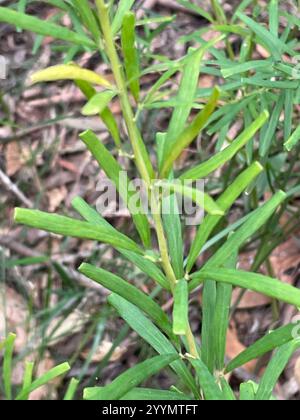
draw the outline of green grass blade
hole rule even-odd
[[[140,68],[139,59],[137,51],[136,45],[135,24],[136,26],[135,14],[130,12],[130,13],[125,14],[123,21],[121,35],[121,40],[122,48],[124,59],[124,64],[128,82],[131,92],[137,103],[139,102],[140,92],[140,86],[139,82]]]
[[[84,116],[93,116],[98,114],[102,114],[108,106],[112,99],[116,96],[116,92],[107,90],[96,94],[92,97],[82,109],[81,112]]]
[[[120,0],[118,3],[118,7],[112,23],[112,30],[114,35],[120,30],[124,17],[131,9],[134,4],[135,0]]]
[[[117,148],[121,148],[121,142],[119,130],[118,125],[115,118],[113,114],[108,107],[100,114],[100,117],[108,129],[111,135],[115,142]],[[89,83],[81,80],[76,80],[76,84],[89,101],[91,98],[97,94],[97,92],[93,86]]]
[[[25,369],[23,379],[22,392],[23,392],[27,389],[29,389],[32,383],[33,375],[34,363],[32,362],[25,362]],[[29,394],[22,394],[25,396],[21,399],[23,400],[27,400],[29,396]]]
[[[293,340],[293,332],[295,328],[295,324],[289,324],[276,330],[271,332],[259,340],[251,346],[241,353],[228,364],[226,368],[226,373],[232,372],[234,370],[246,364],[251,361],[261,357],[279,347],[284,345]]]
[[[180,177],[181,180],[196,180],[202,178],[204,178],[210,174],[230,160],[250,141],[258,130],[265,124],[269,117],[269,113],[265,110],[254,122],[239,135],[237,139],[232,142],[232,144],[222,151],[217,154],[207,161],[186,172],[182,175]]]
[[[161,401],[166,400],[170,401],[185,400],[191,400],[191,398],[181,393],[177,392],[164,390],[144,388],[134,388],[123,396],[120,400],[133,401],[137,401],[141,400],[146,401]]]
[[[239,229],[233,234],[230,237],[226,242],[208,261],[205,265],[204,268],[220,266],[224,265],[228,261],[228,257],[239,250],[240,247],[255,233],[261,228],[272,215],[276,210],[281,203],[286,199],[286,195],[283,191],[279,191],[268,201],[253,213]]]
[[[84,400],[118,400],[131,390],[149,378],[167,367],[177,359],[179,358],[179,355],[170,354],[168,355],[162,355],[154,357],[139,364],[131,368],[116,378],[113,382],[106,386],[101,388],[100,387],[88,388],[84,389]]]
[[[100,29],[95,16],[88,1],[89,0],[72,0],[72,1],[76,8],[81,18],[81,20],[85,26],[91,33],[96,43],[100,42],[101,34]]]
[[[144,253],[139,246],[133,241],[124,235],[118,232],[112,233],[111,229],[94,225],[94,224],[77,220],[71,218],[43,212],[36,210],[32,210],[17,208],[15,211],[15,222],[26,225],[30,227],[43,230],[60,235],[86,239],[94,240],[110,244],[111,245],[116,248],[122,248],[142,254]]]
[[[294,94],[293,90],[286,90],[285,95],[285,100],[284,121],[284,141],[287,142],[290,137],[292,133],[292,122],[293,118]]]
[[[185,335],[187,331],[189,325],[188,316],[188,285],[186,279],[182,279],[177,282],[174,293],[173,318],[173,333],[176,335]]]
[[[7,400],[12,400],[12,364],[14,345],[16,339],[16,335],[14,334],[9,334],[8,338],[5,340],[4,345],[4,349],[3,370],[2,374],[3,376],[4,388],[5,396]]]
[[[224,377],[221,377],[220,381],[222,389],[223,394],[226,401],[236,401],[236,397],[232,389],[227,381]]]
[[[294,353],[300,346],[300,340],[295,340],[287,344],[286,344],[278,349],[275,354],[272,358],[260,382],[255,398],[255,400],[260,401],[267,401],[271,399],[273,391],[279,378],[283,372],[287,364]]]
[[[227,212],[246,188],[250,185],[258,175],[262,172],[263,168],[260,163],[254,162],[251,166],[240,174],[236,179],[225,191],[216,202],[216,203],[222,211]],[[210,235],[222,218],[223,216],[207,215],[199,227],[195,238],[192,244],[188,257],[186,271],[190,272],[203,247],[207,241]]]
[[[284,145],[286,150],[289,151],[290,151],[299,143],[300,139],[300,126],[297,127],[297,128],[288,139],[285,143]]]
[[[66,392],[64,397],[64,401],[70,401],[74,400],[75,395],[77,391],[79,384],[79,380],[72,378],[69,384]]]
[[[62,40],[81,46],[90,47],[88,48],[96,49],[96,45],[92,40],[87,37],[83,37],[72,31],[66,28],[44,20],[39,19],[35,17],[25,14],[17,12],[6,7],[0,7],[0,22],[4,22],[18,27],[22,29],[30,31],[44,36],[49,36],[58,39]]]
[[[160,354],[177,354],[177,351],[171,342],[159,330],[139,309],[122,298],[118,295],[112,294],[108,299],[109,303],[113,306],[132,329]],[[171,366],[178,376],[193,393],[197,399],[199,394],[196,384],[191,374],[182,360],[179,360],[172,363]]]
[[[214,321],[216,307],[217,291],[216,283],[210,278],[205,282],[203,290],[202,299],[202,315],[201,338],[202,343],[201,352],[201,357],[205,365],[212,375],[214,371],[215,361],[215,354],[213,350],[214,332],[212,329]]]
[[[270,32],[273,36],[278,37],[279,29],[279,1],[277,0],[270,0],[269,5],[269,26]]]
[[[98,138],[90,129],[81,134],[80,137],[81,138],[96,160],[103,169],[108,177],[115,185],[120,195],[123,199],[129,210],[132,215],[134,223],[145,247],[151,247],[151,241],[150,226],[147,217],[144,213],[140,199],[138,201],[134,200],[135,207],[130,207],[133,200],[137,193],[130,188],[129,181],[126,172],[124,172],[119,164]]]
[[[198,5],[186,0],[176,0],[177,2],[178,3],[187,9],[194,13],[195,13],[204,18],[211,23],[215,22],[214,21],[214,20],[210,13],[209,13],[202,8],[198,6]]]
[[[67,363],[63,363],[53,368],[43,375],[31,383],[31,385],[27,388],[21,391],[16,398],[16,400],[22,400],[26,394],[27,395],[28,395],[35,390],[50,382],[56,378],[66,373],[71,369],[69,364]]]
[[[282,93],[279,97],[275,105],[272,113],[271,114],[271,118],[269,123],[268,128],[260,143],[259,152],[261,157],[265,157],[268,153],[272,144],[276,132],[277,126],[278,128],[279,119],[284,107],[285,97],[284,93]]]
[[[250,382],[242,383],[240,386],[240,400],[243,401],[254,401],[255,399],[255,389],[254,389],[252,381],[248,381]]]
[[[172,337],[172,326],[166,314],[155,301],[137,288],[119,277],[107,271],[100,268],[97,268],[89,264],[83,263],[78,270],[87,277],[100,284],[107,289],[117,294],[129,302],[136,306],[150,317],[159,327],[163,331],[168,335]]]
[[[224,66],[221,70],[221,72],[224,78],[228,78],[235,75],[247,72],[251,70],[266,69],[268,69],[272,63],[267,61],[256,60],[254,61],[249,61],[245,63],[238,64],[234,63],[230,66],[228,65]]]
[[[211,401],[220,401],[224,400],[224,396],[223,396],[222,392],[216,383],[214,376],[211,374],[205,364],[199,359],[195,359],[189,356],[188,359],[195,370],[197,377],[206,400]]]
[[[183,150],[191,144],[194,139],[198,136],[200,132],[206,124],[209,118],[215,109],[219,98],[220,92],[219,88],[215,88],[212,95],[203,110],[198,114],[190,125],[186,129],[179,131],[172,132],[172,137],[167,137],[166,144],[161,172],[161,178],[166,178],[169,174],[175,160],[179,157]],[[188,108],[185,104],[184,109]],[[172,141],[168,139],[175,139]]]
[[[300,290],[288,284],[282,282],[276,279],[259,274],[246,272],[240,270],[236,270],[219,268],[207,268],[195,274],[197,281],[204,281],[209,279],[254,291],[286,303],[300,307]]]

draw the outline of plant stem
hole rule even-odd
[[[136,125],[134,114],[130,102],[121,63],[118,56],[111,27],[109,15],[109,7],[105,4],[104,0],[96,0],[99,13],[99,18],[104,38],[106,52],[110,61],[111,66],[119,93],[122,110],[126,124],[130,141],[132,145],[135,157],[136,164],[142,178],[148,187],[154,174],[150,159],[147,152],[139,131]]]

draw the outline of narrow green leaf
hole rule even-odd
[[[160,286],[169,291],[170,291],[170,287],[169,283],[167,279],[161,270],[146,256],[142,256],[136,253],[117,248],[118,251],[130,261],[137,266],[140,270],[146,274],[152,279],[156,281]],[[101,226],[107,227],[111,229],[113,233],[118,233],[115,228],[108,223],[95,209],[90,206],[80,197],[75,197],[72,202],[73,208],[87,221],[93,224],[98,224]]]
[[[62,40],[81,46],[85,46],[90,48],[95,49],[96,47],[95,43],[90,39],[82,36],[66,28],[32,16],[12,10],[7,7],[0,7],[0,22],[4,22],[18,27],[22,29],[30,31],[44,36],[49,36],[58,39]]]
[[[175,275],[178,280],[184,277],[184,266],[183,262],[184,254],[184,248],[180,213],[176,194],[172,194],[168,196],[162,196],[162,203],[161,205],[162,209],[163,223],[167,239],[170,258]],[[166,138],[166,133],[158,133],[156,137],[158,161],[160,167],[163,158],[163,154]],[[169,178],[172,180],[174,176],[172,171]]]
[[[129,182],[126,172],[122,170],[121,166],[119,164],[98,138],[91,130],[88,130],[81,134],[80,137],[86,145],[94,157],[110,179],[115,185],[120,195],[124,201],[132,215],[134,223],[137,229],[145,247],[151,247],[151,242],[150,225],[143,209],[142,204],[137,192],[131,190]]]
[[[223,394],[226,401],[236,401],[236,397],[232,389],[227,381],[224,377],[221,377],[220,381],[222,388]]]
[[[190,180],[190,181],[199,179],[204,178],[210,174],[230,160],[250,141],[259,129],[265,124],[269,117],[269,113],[265,110],[254,122],[239,135],[237,139],[232,142],[227,148],[217,154],[207,161],[186,172],[182,175],[180,177],[181,180]]]
[[[50,382],[54,379],[66,373],[71,369],[69,364],[67,363],[63,363],[53,368],[31,383],[31,384],[28,388],[24,389],[20,392],[16,398],[16,400],[21,400],[23,399],[25,395],[29,395],[31,393],[35,390]]]
[[[275,354],[272,358],[260,382],[255,398],[255,400],[260,401],[268,401],[272,396],[273,391],[279,378],[283,372],[287,364],[294,353],[300,346],[300,340],[298,339],[284,345],[277,350]]]
[[[16,339],[16,335],[14,334],[9,334],[8,338],[5,340],[4,345],[4,350],[3,369],[2,373],[4,385],[4,390],[7,401],[12,399],[12,360],[13,356],[14,344]]]
[[[268,127],[268,128],[261,142],[260,143],[259,152],[261,157],[265,157],[268,153],[275,135],[279,120],[281,114],[284,107],[284,105],[285,95],[283,91],[279,97],[274,107]]]
[[[279,29],[279,4],[278,0],[270,0],[269,5],[269,25],[270,31],[273,36],[278,37]]]
[[[185,185],[181,181],[177,179],[172,182],[170,181],[159,181],[156,185],[162,188],[163,192],[168,196],[172,192],[177,193],[181,195],[190,198],[194,202],[200,207],[202,208],[210,214],[214,215],[223,216],[224,214],[223,210],[222,210],[210,196],[199,189],[189,187]]]
[[[198,281],[200,280],[204,281],[209,279],[254,291],[286,303],[300,307],[300,290],[288,284],[282,282],[276,279],[259,274],[246,272],[239,270],[235,270],[219,268],[207,268],[197,273],[195,277]]]
[[[242,383],[240,386],[240,400],[243,401],[254,401],[255,399],[255,392],[252,381],[248,381],[250,382]]]
[[[224,11],[221,5],[219,0],[211,0],[212,7],[216,18],[219,24],[220,23],[226,23],[227,21],[227,19]]]
[[[239,64],[233,63],[231,67],[227,65],[221,69],[221,72],[224,78],[227,78],[232,76],[235,75],[247,72],[251,70],[265,69],[269,69],[272,64],[270,61],[266,60],[262,61],[263,60],[257,60],[253,61],[249,61],[245,63]]]
[[[122,147],[121,146],[121,142],[118,125],[114,116],[109,108],[107,107],[100,115],[100,117],[108,129],[111,135],[114,140],[117,147],[118,148]],[[89,101],[91,98],[97,94],[97,92],[93,86],[87,82],[80,80],[76,80],[76,84]]]
[[[62,80],[80,80],[85,81],[89,83],[98,85],[103,86],[107,88],[112,88],[111,84],[104,78],[98,74],[93,71],[86,69],[80,68],[79,66],[72,64],[63,64],[49,67],[43,70],[39,71],[35,73],[31,76],[31,81],[33,85],[40,82],[48,82]]]
[[[118,5],[118,7],[112,23],[112,30],[114,35],[120,30],[124,17],[131,9],[135,1],[136,0],[119,0]]]
[[[216,202],[220,209],[227,212],[241,194],[254,180],[258,175],[262,172],[263,168],[260,163],[254,162],[251,166],[239,175],[235,180],[225,191]],[[190,272],[204,245],[215,228],[222,218],[222,216],[207,215],[199,227],[195,238],[192,244],[188,257],[186,271]]]
[[[214,20],[212,16],[202,8],[198,6],[198,5],[186,0],[176,0],[178,3],[187,9],[201,16],[207,20],[211,23],[213,23]]]
[[[290,137],[292,133],[293,108],[294,94],[293,90],[286,90],[285,95],[285,100],[284,121],[284,141],[287,142]]]
[[[202,129],[206,124],[209,118],[215,109],[219,98],[220,92],[219,88],[215,88],[212,95],[204,108],[195,118],[191,124],[178,135],[178,131],[174,133],[172,139],[175,139],[172,141],[168,140],[168,136],[166,142],[166,148],[164,155],[165,157],[162,165],[161,174],[161,178],[166,178],[169,174],[171,169],[174,162],[180,155],[185,148],[189,146],[192,142],[199,134]],[[186,104],[184,107],[186,108]]]
[[[155,301],[137,288],[119,277],[107,271],[100,268],[97,268],[89,264],[83,263],[77,270],[89,278],[105,287],[107,289],[117,294],[139,308],[151,318],[160,328],[163,331],[168,335],[172,337],[172,326],[166,314]]]
[[[89,0],[72,0],[72,1],[76,8],[80,16],[82,21],[85,26],[91,33],[96,43],[100,42],[101,34],[100,29],[95,16],[88,1]]]
[[[297,127],[297,128],[285,143],[284,145],[287,151],[290,151],[299,143],[300,139],[300,126]]]
[[[196,371],[197,377],[206,400],[211,401],[220,401],[224,400],[224,396],[223,396],[222,392],[216,383],[215,379],[206,366],[200,359],[195,359],[189,356],[188,359]]]
[[[22,390],[24,393],[24,390],[29,389],[32,383],[33,375],[34,363],[32,362],[25,362],[25,369],[23,377],[23,381]],[[29,396],[29,394],[22,394],[24,395],[23,400],[27,400]]]
[[[189,323],[188,318],[188,285],[186,280],[183,279],[178,281],[175,287],[174,295],[173,318],[173,330],[174,334],[179,335],[185,335],[187,331]]]
[[[102,92],[98,93],[92,97],[82,109],[81,112],[84,116],[93,116],[98,114],[102,114],[107,107],[111,101],[116,95],[116,92],[107,90]]]
[[[226,368],[226,373],[232,372],[234,370],[244,365],[253,360],[257,359],[279,347],[293,340],[293,332],[295,328],[296,324],[289,324],[274,331],[272,331],[249,347],[230,362]]]
[[[86,239],[94,240],[110,244],[111,245],[116,248],[122,248],[141,254],[144,253],[139,246],[133,241],[124,235],[118,232],[113,234],[112,233],[111,229],[94,225],[94,224],[66,217],[39,211],[37,210],[32,210],[17,208],[15,211],[15,222],[26,225],[30,227],[47,231],[60,235]]]
[[[134,388],[123,396],[120,400],[133,401],[137,401],[141,400],[146,401],[161,401],[165,400],[172,401],[183,400],[181,401],[187,400],[191,400],[191,398],[182,393],[171,391],[155,389],[141,388]]]
[[[173,345],[153,324],[149,319],[145,317],[141,311],[136,307],[117,295],[113,294],[108,298],[109,303],[117,310],[120,315],[134,331],[148,343],[160,354],[177,354],[177,351]],[[191,374],[182,360],[179,360],[172,363],[171,366],[178,376],[194,394],[197,399],[199,395],[198,390],[194,380]]]
[[[72,401],[74,398],[79,385],[79,380],[72,378],[69,384],[66,392],[64,397],[64,401]]]
[[[130,13],[125,14],[122,25],[121,40],[125,69],[131,92],[137,103],[138,103],[140,94],[140,87],[139,80],[140,70],[139,59],[136,47],[135,24],[136,26],[135,14],[130,12]]]
[[[294,56],[294,52],[288,47],[288,45],[283,42],[267,30],[266,28],[249,17],[240,12],[235,15],[250,28],[257,36],[262,45],[265,45],[269,51],[276,59],[276,60],[281,61],[282,52],[286,52]]]
[[[116,378],[113,382],[106,386],[101,388],[100,387],[88,388],[84,389],[84,400],[118,400],[131,390],[149,378],[168,366],[177,359],[179,358],[179,355],[170,354],[168,355],[162,355],[154,357],[139,364],[131,368]]]
[[[214,371],[215,361],[215,354],[213,350],[214,331],[212,330],[214,321],[216,306],[217,291],[217,287],[216,283],[210,278],[205,282],[203,290],[202,299],[202,315],[201,338],[202,342],[201,355],[203,362],[212,375]]]
[[[225,264],[228,260],[229,256],[238,251],[241,246],[255,233],[261,228],[272,215],[278,207],[286,198],[286,193],[280,191],[261,207],[252,213],[251,215],[241,227],[233,234],[229,238],[225,243],[208,261],[200,271],[199,273],[204,269],[215,267],[219,267]],[[198,286],[198,281],[195,277],[190,283],[190,290],[192,290]],[[192,277],[198,276],[196,272]]]

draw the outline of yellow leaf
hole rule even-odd
[[[93,84],[111,88],[112,86],[106,79],[94,72],[90,70],[81,68],[75,65],[69,64],[64,65],[60,65],[49,67],[43,70],[39,71],[35,73],[31,76],[31,83],[33,84],[41,82],[47,82],[61,80],[82,80]]]

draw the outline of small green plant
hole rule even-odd
[[[217,0],[212,2],[214,14],[210,14],[186,1],[179,2],[205,18],[222,34],[209,43],[203,41],[204,30],[192,35],[200,43],[176,63],[166,59],[142,69],[137,47],[140,40],[136,34],[136,26],[147,27],[152,22],[168,22],[166,18],[148,18],[138,22],[131,11],[134,1],[124,0],[106,3],[102,0],[96,0],[93,6],[86,0],[74,1],[47,1],[70,16],[74,30],[24,14],[11,8],[0,7],[0,20],[44,36],[49,36],[71,44],[67,54],[70,62],[70,51],[98,51],[109,64],[114,81],[69,62],[40,71],[32,76],[32,83],[73,80],[88,100],[82,111],[83,115],[99,115],[114,141],[117,155],[132,157],[125,151],[126,139],[121,138],[118,124],[109,106],[114,97],[119,99],[133,154],[132,160],[148,194],[148,210],[144,209],[124,172],[117,159],[90,129],[79,136],[112,182],[127,205],[140,239],[135,241],[114,228],[92,207],[81,198],[74,198],[73,207],[83,219],[78,219],[19,208],[15,212],[15,222],[57,234],[99,241],[110,245],[157,283],[164,296],[171,295],[174,300],[172,317],[165,313],[156,300],[125,280],[103,269],[84,263],[79,268],[80,272],[111,291],[108,301],[132,329],[159,354],[131,368],[106,386],[85,389],[84,398],[88,400],[149,399],[181,399],[232,400],[237,398],[226,379],[226,374],[271,351],[275,352],[259,384],[248,382],[241,385],[240,400],[269,400],[273,398],[273,390],[290,357],[300,346],[300,339],[295,333],[295,324],[290,324],[271,332],[227,364],[225,353],[233,286],[252,290],[300,308],[300,293],[298,289],[257,271],[279,242],[295,227],[298,213],[293,214],[291,226],[280,227],[278,221],[299,188],[299,182],[283,183],[274,169],[274,140],[281,113],[285,113],[285,147],[289,150],[297,146],[298,129],[292,135],[292,111],[294,95],[299,87],[299,80],[289,80],[292,67],[283,62],[283,53],[295,56],[294,41],[289,39],[290,31],[278,37],[278,1],[270,0],[270,32],[242,13],[251,1],[242,1],[230,23]],[[173,111],[167,132],[156,134],[157,160],[153,162],[140,130],[139,119],[144,112],[155,108],[172,107]],[[219,135],[217,150],[213,155],[178,174],[173,165],[184,150],[192,144],[200,132]],[[184,260],[185,238],[178,209],[177,194],[187,197],[204,209],[207,214],[198,227],[196,236]],[[146,380],[168,366],[174,371],[178,379],[173,391],[140,388]],[[221,193],[218,198],[194,188],[194,182],[208,177],[228,165],[227,183],[220,179]],[[202,335],[193,333],[189,322],[190,294],[202,287]],[[239,251],[250,241],[261,241],[252,271],[247,272],[237,269]],[[246,216],[233,225],[222,229],[227,213],[245,191],[250,197]],[[199,96],[198,84],[200,68],[208,73],[234,79]],[[11,348],[9,338],[6,342],[3,372],[7,399],[11,397],[10,374]],[[164,84],[177,72],[181,72],[181,81],[176,97],[165,100]],[[230,124],[244,111],[245,125],[234,140],[225,147]],[[235,63],[228,33],[237,34],[247,41],[240,53],[240,63]],[[141,95],[140,78],[151,72],[162,72],[147,94]],[[261,43],[271,54],[271,58],[257,62],[250,59],[255,42]],[[199,255],[213,246],[214,254],[198,269],[195,265]],[[18,396],[27,396],[34,383],[27,378],[25,389]],[[221,40],[226,42],[228,52],[219,51],[214,45]],[[289,15],[289,30],[300,23]],[[261,201],[264,191],[273,192],[268,200]],[[209,62],[205,58],[208,52],[215,58]],[[158,251],[154,245],[153,229],[156,235]],[[262,73],[248,77],[254,69]],[[190,119],[193,109],[198,109],[197,115]],[[238,17],[246,27],[235,24]],[[273,234],[277,241],[269,243]],[[238,100],[237,90],[244,97]],[[287,193],[280,190],[288,186]],[[256,86],[253,92],[248,86]]]

